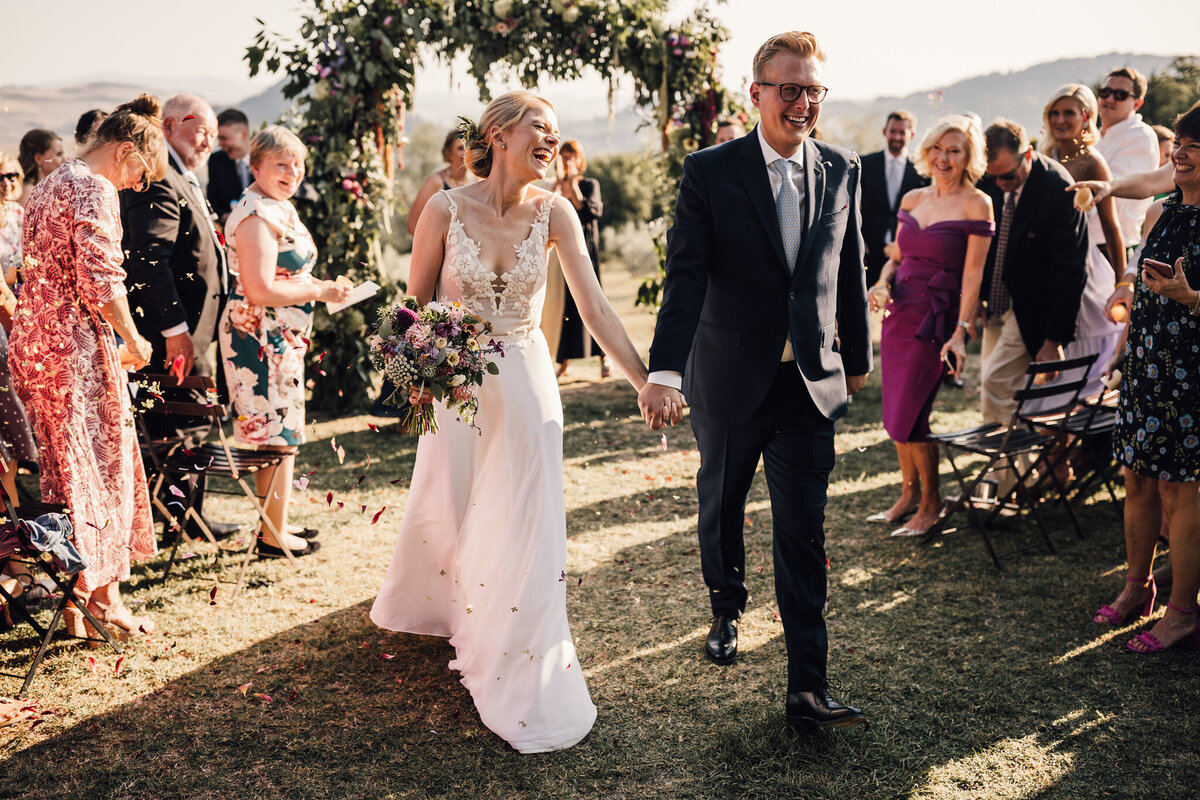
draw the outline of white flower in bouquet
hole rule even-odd
[[[461,357],[457,351],[451,351],[447,357],[447,361],[451,367],[457,367],[461,361]],[[457,377],[462,377],[460,376],[454,376]],[[451,385],[456,385],[452,383]]]
[[[434,346],[441,350],[445,349],[448,345],[447,339],[443,337],[439,337],[434,340]]]
[[[456,374],[450,378],[449,385],[452,387],[461,387],[466,381],[466,376],[460,374]],[[457,400],[457,393],[456,398]]]

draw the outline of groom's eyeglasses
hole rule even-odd
[[[778,89],[781,100],[786,103],[792,103],[799,99],[802,92],[806,94],[809,102],[813,104],[819,104],[824,100],[829,88],[818,85],[802,86],[797,84],[787,83],[781,84],[762,81],[754,81],[761,86],[772,86]]]

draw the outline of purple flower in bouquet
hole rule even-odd
[[[393,325],[393,330],[400,335],[406,333],[419,318],[417,313],[411,309],[403,306],[398,306],[396,312],[395,319]]]

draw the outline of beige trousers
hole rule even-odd
[[[1032,359],[1025,346],[1014,314],[1011,309],[998,318],[989,318],[983,333],[981,356],[981,412],[986,422],[1007,425],[1016,409],[1015,392],[1024,386],[1026,378],[1026,370]]]

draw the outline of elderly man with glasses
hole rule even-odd
[[[121,191],[121,213],[129,302],[140,329],[153,346],[153,356],[145,372],[214,375],[212,353],[217,321],[228,293],[228,272],[224,244],[216,226],[216,218],[194,171],[206,163],[216,140],[218,124],[211,105],[193,94],[179,94],[167,100],[163,107],[163,132],[166,140],[170,167],[162,180],[150,183],[145,192]],[[177,424],[160,415],[147,415],[147,422],[155,438],[180,435]],[[239,530],[237,525],[207,522],[217,536],[227,536]],[[187,401],[194,399],[182,394],[172,399]]]

